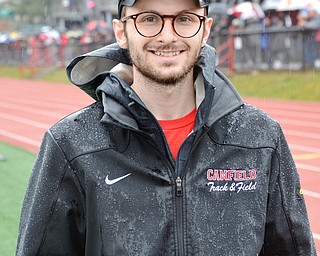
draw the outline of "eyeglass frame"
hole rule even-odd
[[[120,19],[123,23],[131,19],[134,21],[134,25],[136,29],[137,32],[142,36],[148,38],[152,38],[158,36],[163,30],[165,23],[165,19],[167,18],[171,18],[171,24],[174,31],[179,37],[186,38],[190,38],[195,36],[196,35],[197,35],[201,28],[203,23],[207,20],[207,17],[202,15],[197,14],[192,12],[182,12],[176,15],[161,15],[158,13],[149,11],[145,11],[139,13],[127,16],[124,17]],[[160,30],[157,34],[151,36],[147,36],[141,33],[137,27],[137,18],[142,14],[144,14],[147,13],[155,14],[161,18],[162,22],[162,26]],[[190,14],[194,15],[198,17],[200,21],[200,24],[198,29],[193,35],[189,36],[182,36],[179,34],[177,32],[175,28],[174,21],[175,23],[176,18],[184,14]]]

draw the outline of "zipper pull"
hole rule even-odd
[[[181,197],[183,195],[182,190],[182,181],[180,177],[177,177],[176,182],[176,196]]]

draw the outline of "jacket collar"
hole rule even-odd
[[[136,119],[142,119],[141,114],[148,112],[139,98],[133,91],[130,86],[110,71],[114,67],[120,63],[130,65],[131,63],[126,50],[122,49],[116,44],[112,44],[107,46],[77,57],[71,61],[67,68],[67,75],[70,81],[96,100],[101,100],[104,105],[105,112],[120,122],[135,128],[137,127]],[[215,68],[218,59],[214,48],[207,44],[202,50],[197,66],[198,74],[198,80],[203,81],[203,86],[198,84],[196,88],[197,90],[197,95],[206,94],[204,99],[200,105],[198,99],[198,109],[196,130],[205,124],[209,126],[217,120],[241,106],[243,102],[240,96],[229,80],[220,72]],[[138,109],[144,109],[144,112],[138,111],[140,115],[136,115]]]

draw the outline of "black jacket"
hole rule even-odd
[[[130,64],[125,52],[116,45],[111,45],[74,59],[67,69],[70,80],[97,100],[97,102],[63,119],[48,130],[44,137],[30,180],[22,210],[17,249],[17,255],[25,256],[44,255],[84,255],[88,256],[117,255],[215,255],[220,256],[293,255],[310,256],[316,254],[303,197],[300,192],[300,182],[291,154],[279,124],[257,108],[244,103],[227,78],[214,68],[216,56],[213,48],[207,46],[203,48],[197,68],[200,82],[196,93],[206,95],[198,103],[196,122],[193,133],[182,143],[176,163],[170,152],[164,135],[157,121],[129,86],[113,73],[105,71],[120,62]]]

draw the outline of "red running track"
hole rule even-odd
[[[93,102],[93,100],[79,89],[69,84],[58,84],[26,80],[10,79],[0,78],[0,140],[9,144],[23,148],[34,153],[38,150],[40,143],[45,131],[52,125],[63,117]],[[295,159],[301,179],[301,181],[306,201],[311,225],[319,256],[320,248],[320,168],[320,103],[312,103],[264,99],[246,98],[246,101],[264,110],[281,124]]]

